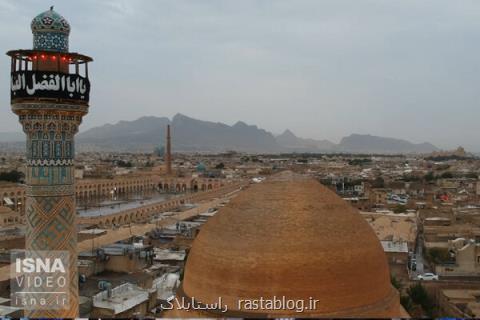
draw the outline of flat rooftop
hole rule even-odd
[[[133,284],[129,283],[126,283],[112,289],[111,290],[111,295],[108,294],[108,290],[103,291],[93,296],[93,306],[98,308],[102,308],[112,310],[114,314],[118,314],[130,309],[148,300],[148,291],[141,288]]]
[[[379,240],[392,241],[405,241],[412,243],[415,241],[417,232],[416,215],[388,214],[386,215],[367,212],[361,212],[376,234]]]
[[[165,260],[184,261],[186,254],[185,250],[178,251],[174,251],[169,249],[164,249],[154,248],[154,251],[155,255],[154,260],[159,261]]]
[[[144,206],[153,204],[161,202],[177,197],[182,196],[178,194],[154,194],[151,198],[145,199],[140,199],[128,201],[127,203],[123,202],[119,202],[115,204],[91,207],[86,209],[77,209],[78,217],[92,217],[110,215],[127,210],[139,208]]]
[[[382,246],[384,250],[384,252],[397,253],[408,253],[408,245],[406,241],[381,241]]]
[[[81,234],[92,235],[97,235],[104,234],[108,231],[104,229],[95,228],[93,229],[88,229],[82,230],[77,233]]]

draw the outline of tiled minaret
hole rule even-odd
[[[172,164],[171,145],[171,138],[170,125],[167,125],[166,144],[165,156],[166,172],[167,175],[171,175],[172,173]]]
[[[12,111],[17,115],[27,137],[26,162],[26,181],[27,187],[26,214],[26,251],[67,251],[69,255],[69,304],[65,309],[28,311],[27,316],[38,318],[73,318],[78,316],[78,291],[76,218],[74,171],[74,136],[77,132],[83,116],[87,114],[88,108],[90,84],[88,78],[88,62],[93,61],[89,56],[69,52],[69,41],[70,25],[63,17],[54,11],[53,7],[34,18],[31,24],[33,36],[33,50],[14,50],[7,53],[11,58],[11,101]]]

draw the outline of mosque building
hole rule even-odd
[[[51,8],[35,17],[31,23],[31,28],[33,35],[33,49],[8,51],[7,55],[11,57],[11,110],[17,115],[27,137],[26,164],[26,253],[37,254],[44,252],[63,252],[68,262],[68,271],[69,286],[67,292],[58,292],[60,300],[67,297],[68,303],[53,309],[47,304],[43,310],[37,307],[26,311],[29,317],[64,318],[74,318],[78,316],[77,238],[75,219],[76,215],[74,173],[74,138],[83,117],[88,112],[90,84],[88,76],[88,63],[93,60],[89,57],[81,54],[69,52],[69,41],[70,27],[69,22]],[[28,298],[32,297],[42,292],[26,292]]]
[[[167,317],[321,317],[340,317],[384,318],[409,316],[400,305],[398,293],[391,284],[387,261],[381,245],[374,232],[357,211],[332,192],[315,180],[288,172],[284,172],[262,182],[251,186],[232,200],[204,225],[194,242],[187,260],[183,282],[172,305],[172,310],[165,312]],[[195,302],[189,305],[181,301]],[[271,302],[277,300],[276,306]]]

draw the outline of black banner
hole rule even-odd
[[[12,100],[20,98],[51,98],[77,100],[85,102],[89,101],[90,84],[88,79],[79,75],[51,72],[29,71],[19,71],[11,73],[11,98]]]

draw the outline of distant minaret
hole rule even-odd
[[[167,175],[171,175],[172,173],[172,165],[171,146],[171,142],[170,125],[167,125],[166,144],[165,156],[166,170]]]

